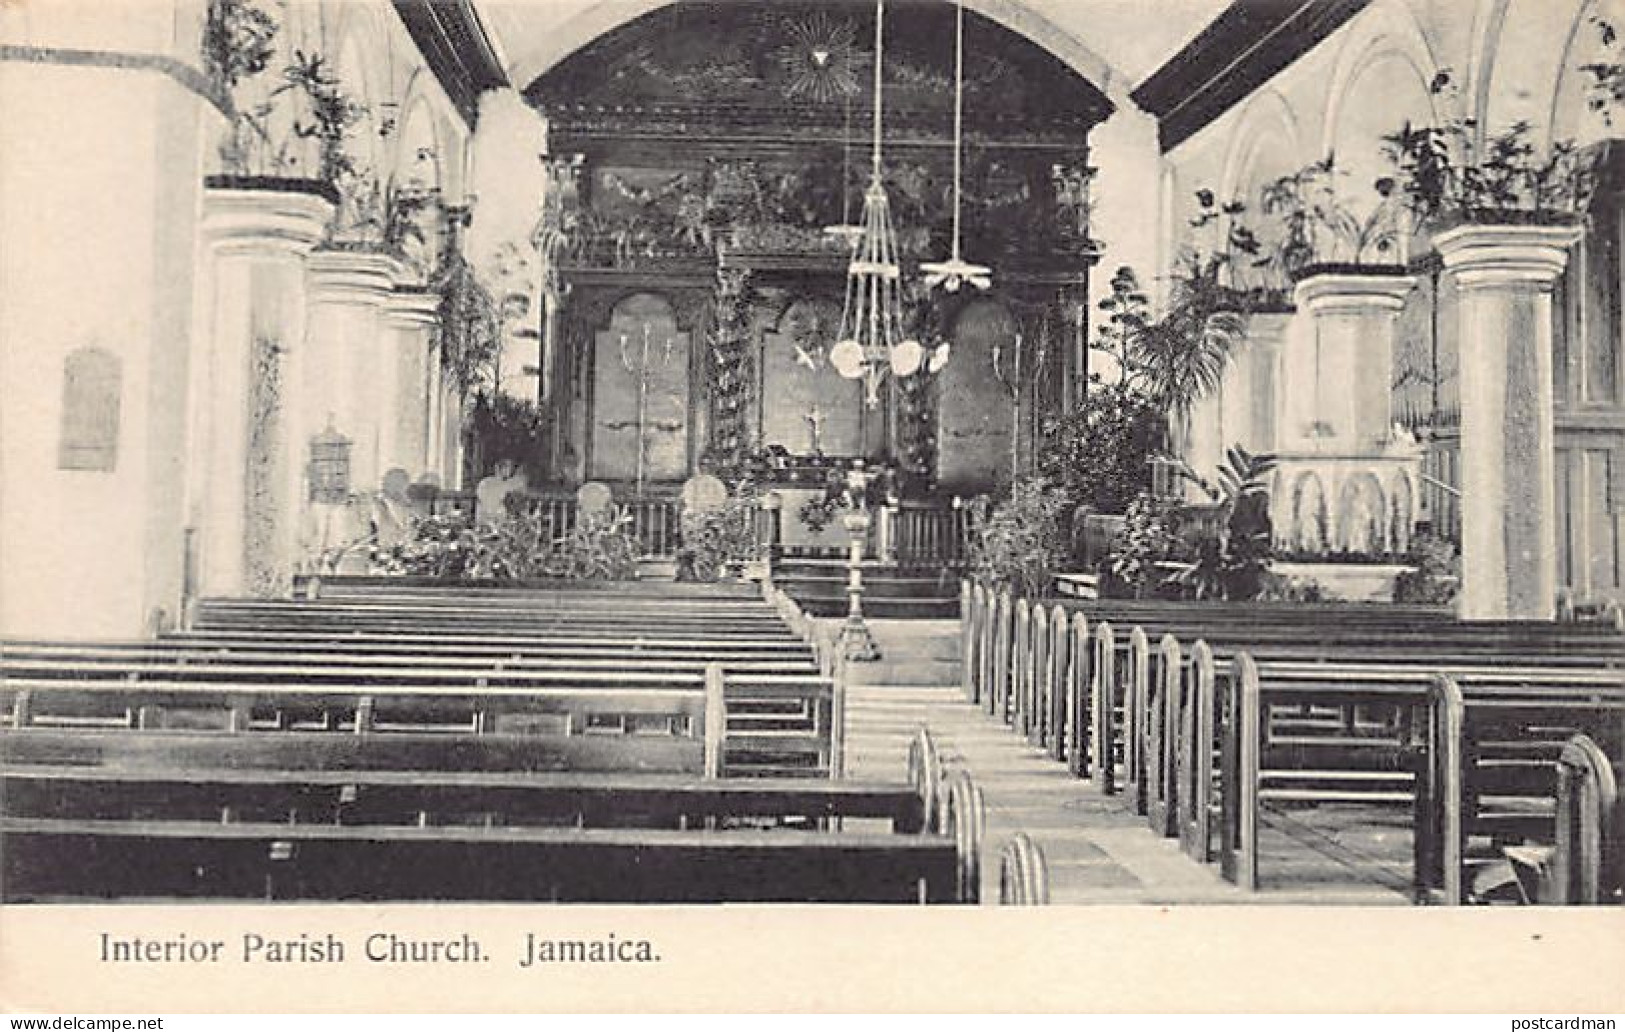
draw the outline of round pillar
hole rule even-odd
[[[382,317],[401,266],[393,258],[370,252],[320,251],[309,258],[310,292],[309,360],[304,383],[308,430],[312,433],[331,428],[352,441],[351,485],[357,493],[375,492],[381,483],[380,449],[383,414],[379,387],[387,364]]]
[[[1557,593],[1551,287],[1566,265],[1568,249],[1580,238],[1575,226],[1465,225],[1440,233],[1433,242],[1458,287],[1463,579],[1460,609],[1463,619],[1554,619]]]
[[[1412,277],[1402,275],[1326,273],[1303,278],[1296,287],[1295,300],[1299,311],[1308,313],[1311,324],[1306,343],[1316,351],[1309,368],[1314,370],[1315,382],[1307,386],[1316,400],[1316,420],[1329,429],[1325,436],[1338,440],[1344,448],[1360,454],[1386,446],[1392,431],[1391,399],[1393,354],[1397,317],[1415,282]],[[1306,385],[1292,384],[1288,390],[1303,390]]]
[[[205,595],[284,594],[291,576],[302,473],[303,435],[298,398],[306,332],[305,263],[332,215],[332,204],[318,195],[293,191],[209,189],[204,196],[203,237],[214,258],[206,357],[208,391],[198,414],[198,463],[201,588]]]
[[[380,468],[385,474],[392,468],[403,469],[415,481],[428,469],[427,454],[430,438],[430,363],[437,360],[437,353],[432,353],[433,331],[438,322],[439,294],[416,290],[396,290],[390,297],[383,315],[389,353],[385,358],[380,379]]]

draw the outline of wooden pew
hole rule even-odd
[[[1122,608],[1124,618],[1141,621],[1126,628],[1088,615],[1115,612],[1116,603],[1053,603],[1041,621],[1032,615],[1047,607],[973,589],[968,592],[968,695],[1042,744],[1078,776],[1090,776],[1102,792],[1115,791],[1116,711],[1121,704],[1127,729],[1122,746],[1126,778],[1137,808],[1146,810],[1144,729],[1150,725],[1148,707],[1161,683],[1156,668],[1162,657],[1155,645],[1165,633],[1207,637],[1222,654],[1244,645],[1256,652],[1301,657],[1320,654],[1335,657],[1379,650],[1397,658],[1407,653],[1462,662],[1508,654],[1539,655],[1541,663],[1589,666],[1620,663],[1625,651],[1618,633],[1606,626],[1531,626],[1516,622],[1464,625],[1433,608],[1334,604],[1299,607],[1268,604],[1230,606],[1184,603],[1132,603]],[[1061,630],[1069,612],[1072,627]]]
[[[1000,885],[1000,903],[1006,905],[1034,906],[1049,904],[1047,867],[1042,851],[1027,834],[1017,832],[1006,845],[1001,854]]]
[[[0,641],[0,671],[16,674],[57,664],[73,664],[79,667],[177,664],[218,665],[229,663],[311,665],[343,667],[436,667],[492,670],[592,670],[596,669],[664,671],[700,669],[712,662],[720,662],[728,672],[773,673],[813,672],[817,669],[809,653],[782,650],[712,655],[701,650],[631,650],[608,643],[589,648],[507,651],[487,648],[472,652],[457,647],[411,646],[388,640],[365,643],[368,647],[252,639],[223,643],[189,640],[160,640],[81,643],[53,641]]]
[[[0,817],[0,882],[6,900],[117,898],[389,901],[432,900],[692,903],[707,902],[798,902],[933,903],[957,901],[959,861],[954,842],[944,836],[658,829],[420,827],[166,821],[62,820]]]
[[[925,800],[913,787],[855,782],[735,781],[639,774],[534,771],[535,751],[504,754],[504,770],[465,772],[466,756],[373,748],[398,743],[398,735],[258,735],[35,731],[0,733],[1,836],[7,899],[87,897],[237,898],[264,894],[265,898],[416,899],[575,899],[601,901],[974,901],[979,870],[980,794],[963,777],[950,783],[943,835],[915,836],[928,824]],[[705,823],[789,818],[825,825],[847,818],[886,818],[894,836],[796,831],[707,832],[704,840],[672,834]],[[387,869],[374,879],[337,875],[328,867],[430,863],[435,858],[513,875],[434,881]],[[539,890],[504,856],[520,841],[544,880]],[[124,868],[109,871],[113,851],[124,857]],[[640,832],[606,836],[604,826]],[[310,828],[343,828],[336,838]],[[59,862],[71,849],[75,864]]]
[[[1423,889],[1443,879],[1448,900],[1451,885],[1459,890],[1466,831],[1451,837],[1446,821],[1461,829],[1487,830],[1500,818],[1480,808],[1463,786],[1475,782],[1457,761],[1463,754],[1462,735],[1450,731],[1453,711],[1434,684],[1470,684],[1470,695],[1504,714],[1515,712],[1545,722],[1615,720],[1625,709],[1625,687],[1616,671],[1499,667],[1459,668],[1441,680],[1436,668],[1388,664],[1258,663],[1246,652],[1236,656],[1214,701],[1206,693],[1218,678],[1203,678],[1195,709],[1200,713],[1214,712],[1219,744],[1218,850],[1223,874],[1245,888],[1258,887],[1258,826],[1263,779],[1268,763],[1313,767],[1324,778],[1379,770],[1414,775],[1415,879]],[[1363,741],[1347,736],[1272,739],[1267,722],[1269,707],[1307,702],[1428,709],[1435,731],[1426,738],[1378,737]],[[1177,785],[1180,832],[1198,860],[1211,856],[1210,821],[1212,797],[1191,787],[1201,783],[1201,756],[1211,756],[1209,733],[1199,729],[1183,751],[1185,764],[1198,770]],[[1551,826],[1551,814],[1520,824],[1520,833]],[[1540,786],[1521,780],[1519,790],[1539,791]],[[1524,745],[1539,753],[1544,747],[1530,741]],[[1546,792],[1554,780],[1548,772]]]
[[[449,623],[484,633],[533,633],[565,629],[579,635],[610,635],[625,632],[700,634],[727,639],[750,637],[786,639],[791,633],[771,610],[758,604],[740,609],[673,611],[667,606],[607,606],[588,609],[550,606],[486,606],[465,608],[449,605],[418,605],[385,601],[315,602],[237,600],[205,603],[201,608],[193,629],[215,630],[228,629],[323,629],[338,625],[380,631],[433,631]]]
[[[925,827],[924,801],[910,785],[875,782],[792,779],[714,779],[698,775],[579,770],[447,770],[440,756],[395,754],[389,767],[375,770],[354,764],[335,770],[331,751],[243,748],[240,740],[216,740],[169,752],[161,763],[151,750],[97,750],[93,766],[41,761],[49,754],[37,744],[8,752],[0,771],[5,816],[82,820],[127,820],[160,817],[166,820],[275,820],[304,824],[468,824],[519,826],[539,823],[575,827],[699,828],[708,821],[769,820],[827,824],[841,818],[885,819],[895,834],[919,834]],[[58,759],[88,753],[58,742]],[[363,759],[381,763],[387,758],[374,752]]]
[[[1555,810],[1557,767],[1569,736],[1582,733],[1616,754],[1625,746],[1625,680],[1613,675],[1599,683],[1578,681],[1557,688],[1531,679],[1468,677],[1452,671],[1436,674],[1430,686],[1429,747],[1418,790],[1417,867],[1422,887],[1442,890],[1445,904],[1466,903],[1470,886],[1465,876],[1470,835],[1551,843],[1556,839]]]
[[[566,633],[539,635],[485,634],[446,627],[430,632],[383,634],[339,627],[324,630],[282,631],[267,628],[256,631],[215,631],[197,630],[167,634],[157,641],[184,646],[232,648],[257,647],[297,647],[301,649],[369,654],[422,650],[434,654],[461,655],[523,655],[598,656],[607,652],[631,655],[695,655],[708,659],[804,656],[808,646],[797,640],[772,641],[725,640],[696,635],[679,637],[633,632],[617,637],[583,636]]]
[[[1192,654],[1172,633],[1164,633],[1154,648],[1147,643],[1144,628],[1136,627],[1130,635],[1125,676],[1113,683],[1109,664],[1115,636],[1108,624],[1098,628],[1095,663],[1107,672],[1097,680],[1113,686],[1113,694],[1125,701],[1124,768],[1132,805],[1163,835],[1175,834],[1170,803],[1179,734],[1200,692],[1193,680]],[[1558,651],[1560,638],[1542,647],[1526,647],[1532,639],[1525,633],[1519,641],[1508,641],[1496,628],[1442,628],[1437,644],[1427,647],[1380,637],[1365,641],[1322,642],[1310,636],[1314,629],[1305,630],[1303,640],[1254,643],[1244,634],[1208,642],[1209,661],[1224,666],[1243,648],[1259,662],[1338,663],[1408,665],[1424,671],[1444,666],[1470,669],[1505,662],[1559,669],[1593,670],[1618,664],[1617,648],[1582,648],[1574,654]],[[1104,739],[1111,740],[1113,712],[1097,692],[1093,726],[1105,728]],[[1358,707],[1344,706],[1342,720],[1352,728]]]
[[[720,708],[699,709],[712,669],[649,673],[606,671],[515,671],[227,665],[123,667],[64,670],[54,676],[20,676],[11,670],[0,684],[0,727],[88,727],[288,733],[294,731],[476,735],[567,733],[633,737],[671,733]],[[730,773],[830,776],[839,746],[832,681],[816,674],[726,675],[714,664],[719,691],[727,694],[725,758]]]
[[[1625,810],[1618,790],[1625,765],[1625,752],[1616,751],[1612,757],[1588,735],[1578,734],[1566,743],[1557,760],[1556,840],[1540,890],[1540,902],[1550,904],[1625,904]]]

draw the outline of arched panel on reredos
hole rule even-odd
[[[859,382],[842,379],[826,357],[839,332],[841,319],[840,305],[826,299],[800,298],[792,300],[761,335],[761,445],[778,445],[795,455],[857,456],[861,453],[862,386]]]
[[[679,330],[671,304],[664,296],[640,292],[622,299],[613,309],[608,327],[596,332],[592,397],[590,477],[598,480],[646,485],[679,482],[689,475],[689,334]]]
[[[1380,554],[1388,549],[1388,516],[1384,492],[1376,477],[1370,473],[1359,473],[1346,480],[1339,496],[1337,515],[1337,542],[1339,550],[1354,554]]]
[[[1327,545],[1327,509],[1324,489],[1320,478],[1314,471],[1306,471],[1299,476],[1293,487],[1292,504],[1291,545],[1298,551],[1313,554],[1325,552]]]
[[[993,359],[995,346],[1009,353],[1018,325],[1006,306],[993,300],[971,301],[954,322],[951,336],[953,358],[941,373],[938,388],[938,479],[944,489],[964,493],[988,489],[1002,476],[1008,479],[1010,466],[1012,400],[995,373]]]
[[[1390,495],[1390,536],[1391,550],[1396,553],[1407,553],[1411,546],[1411,537],[1415,516],[1414,494],[1408,477],[1403,471],[1394,477]]]

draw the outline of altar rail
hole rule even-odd
[[[968,554],[969,520],[967,512],[963,508],[935,507],[925,503],[906,503],[882,509],[882,546],[891,554],[887,556],[905,564],[936,563],[959,564],[964,562]]]
[[[871,534],[870,555],[906,565],[927,564],[962,565],[968,558],[971,527],[966,509],[923,502],[907,502],[880,508]],[[681,499],[670,495],[635,499],[616,498],[614,504],[625,507],[631,515],[633,532],[639,541],[641,558],[672,559],[681,547]],[[578,523],[578,504],[574,494],[530,495],[530,504],[549,520],[557,537],[570,532]],[[783,538],[783,521],[798,519],[794,511],[766,507],[756,515],[755,532],[758,554],[776,551]],[[473,495],[443,493],[430,504],[434,515],[470,517],[474,510]]]

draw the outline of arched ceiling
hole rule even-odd
[[[967,9],[1023,36],[1088,80],[1115,104],[1125,103],[1130,89],[1196,35],[1228,4],[1228,0],[1156,0],[1154,7],[1143,0],[964,0]],[[680,0],[472,0],[514,85],[522,90],[584,46],[624,24]]]

